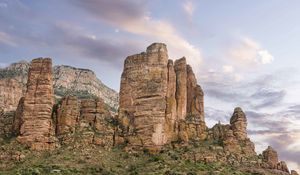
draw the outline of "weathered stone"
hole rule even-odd
[[[186,113],[187,107],[187,66],[186,59],[184,56],[183,58],[176,60],[175,63],[174,67],[176,75],[176,92],[177,110],[177,116],[178,120],[185,120],[187,112]]]
[[[280,161],[279,163],[278,161],[277,168],[277,169],[281,171],[288,172],[289,174],[289,170],[285,162],[284,161]]]
[[[220,123],[217,124],[212,128],[208,131],[208,139],[213,140],[220,142],[223,142],[224,148],[224,150],[228,152],[228,153],[232,153],[236,155],[239,155],[246,158],[256,156],[255,147],[253,142],[248,138],[247,139],[247,134],[243,134],[246,133],[247,120],[245,114],[243,113],[241,108],[236,108],[234,112],[233,116],[231,119],[231,124],[229,125],[224,125]]]
[[[174,66],[172,61],[168,59],[167,49],[165,45],[155,43],[147,48],[147,52],[127,57],[125,62],[121,80],[120,99],[119,118],[121,122],[121,134],[130,145],[151,148],[160,147],[171,141],[175,141],[179,139],[186,142],[190,140],[203,140],[207,137],[206,127],[204,119],[204,111],[203,92],[201,88],[197,83],[196,78],[191,67],[187,65],[184,57],[175,61]]]
[[[79,119],[80,111],[79,106],[79,102],[76,96],[66,96],[61,100],[61,104],[58,106],[57,113],[56,133],[56,134],[60,140],[63,140],[68,139],[69,135],[73,135],[75,133],[75,129],[78,121]]]
[[[93,144],[100,145],[106,147],[112,147],[114,143],[114,138],[113,140],[114,135],[113,120],[114,120],[102,99],[85,99],[81,101],[81,103],[79,125],[79,130],[78,132],[82,134],[86,142],[86,144],[92,143]]]
[[[275,169],[277,168],[278,158],[277,152],[270,146],[268,146],[268,147],[265,151],[264,150],[262,154],[263,156],[263,162],[267,163],[270,169]]]
[[[229,153],[233,153],[240,154],[241,152],[241,146],[240,146],[238,141],[234,135],[232,130],[228,130],[226,134],[225,133],[225,138],[223,142],[224,147],[224,151]]]
[[[291,171],[291,175],[300,175],[296,172],[298,171],[292,170]]]
[[[230,122],[232,129],[234,133],[234,134],[238,140],[245,140],[247,137],[247,120],[245,114],[242,110],[242,109],[238,107],[236,108],[235,108],[234,112],[230,120]]]
[[[19,102],[14,118],[12,129],[12,131],[14,134],[15,135],[19,135],[20,133],[20,129],[23,122],[22,123],[24,108],[24,99],[26,98],[22,97]]]
[[[17,80],[13,79],[5,78],[7,79],[0,79],[0,107],[2,107],[5,111],[9,111],[16,110],[18,103],[23,94],[23,89],[22,84],[20,84]]]
[[[53,149],[56,145],[54,135],[54,131],[51,117],[53,104],[52,69],[52,60],[49,58],[40,58],[32,60],[29,70],[27,86],[27,90],[25,95],[24,104],[24,108],[22,118],[22,124],[20,130],[20,134],[18,137],[18,141],[23,144],[25,144],[34,150],[38,150]]]
[[[221,141],[225,139],[226,135],[226,134],[230,129],[230,125],[224,125],[220,123],[219,123],[215,125],[209,130],[209,133],[208,138],[212,140]]]
[[[165,44],[154,43],[148,47],[146,53],[143,53],[127,57],[125,61],[124,68],[121,79],[120,99],[119,108],[119,115],[122,125],[122,131],[127,141],[133,146],[142,146],[152,148],[159,148],[166,143],[168,139],[166,125],[166,118],[165,116],[167,103],[166,102],[166,98],[168,86],[168,60],[167,49]]]
[[[177,112],[177,106],[175,94],[176,92],[176,76],[174,68],[173,61],[172,60],[168,60],[168,83],[167,92],[166,115],[166,131],[170,137],[169,140],[175,141],[176,139],[177,141],[178,131]]]
[[[187,132],[189,136],[189,138],[196,140],[203,140],[207,137],[207,133],[206,131],[207,129],[204,118],[204,94],[202,89],[200,85],[197,85],[197,81],[194,73],[191,67],[192,66],[186,65],[187,73],[187,110],[186,108],[187,113],[186,118],[187,128]]]

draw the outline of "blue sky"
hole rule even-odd
[[[118,91],[123,63],[126,56],[144,51],[147,46],[154,42],[163,42],[167,44],[170,58],[175,59],[185,56],[197,74],[197,78],[205,92],[206,121],[210,127],[219,120],[227,124],[235,106],[240,106],[247,112],[250,136],[257,146],[257,152],[261,152],[271,143],[279,152],[280,158],[286,160],[291,168],[300,169],[300,84],[299,71],[300,63],[299,59],[300,29],[300,1],[292,0],[229,0],[225,1],[209,0],[154,0],[150,1],[142,0],[53,0],[49,1],[31,0],[0,0],[0,66],[4,67],[19,60],[30,60],[37,57],[52,57],[55,64],[64,64],[93,70],[104,83]]]

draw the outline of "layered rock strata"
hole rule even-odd
[[[277,152],[270,146],[267,146],[269,147],[265,150],[264,150],[262,154],[263,158],[263,165],[262,165],[264,168],[275,169],[286,172],[289,172],[289,170],[285,162],[283,161],[279,161]]]
[[[78,122],[80,113],[79,102],[76,96],[67,96],[62,98],[61,102],[58,106],[56,117],[57,117],[56,124],[56,134],[59,139],[65,141],[65,139],[69,138],[68,135],[74,135],[77,122]]]
[[[28,76],[27,89],[24,100],[23,113],[22,111],[21,120],[22,122],[20,128],[18,139],[19,142],[25,144],[34,150],[40,150],[51,149],[55,148],[54,128],[53,126],[51,117],[52,113],[52,108],[54,104],[53,98],[52,73],[52,60],[49,58],[40,58],[32,60],[29,70]]]
[[[88,99],[80,100],[74,96],[67,96],[63,98],[58,106],[56,114],[57,118],[56,129],[56,133],[58,138],[62,144],[68,144],[77,142],[83,145],[90,144],[94,144],[103,146],[108,147],[112,147],[114,142],[114,132],[113,119],[103,100],[97,99]]]
[[[248,138],[247,133],[247,119],[245,114],[242,110],[242,109],[238,107],[236,108],[235,108],[232,116],[230,120],[230,124],[224,125],[223,125],[219,123],[209,130],[209,134],[208,138],[212,140],[215,140],[220,142],[223,144],[224,150],[228,155],[231,154],[242,155],[245,157],[251,157],[256,155],[254,143]]]
[[[147,48],[146,52],[127,57],[124,64],[124,68],[121,79],[120,97],[119,106],[119,118],[121,125],[120,130],[122,136],[128,144],[134,147],[142,147],[146,148],[157,149],[166,144],[179,139],[185,141],[192,139],[205,138],[206,127],[204,122],[203,101],[203,93],[201,87],[197,84],[195,76],[190,66],[186,65],[186,59],[182,58],[174,62],[168,59],[168,55],[166,45],[159,43],[154,43]]]

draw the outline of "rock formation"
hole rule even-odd
[[[248,173],[270,172],[272,174],[289,174],[289,169],[284,161],[279,161],[277,153],[271,146],[260,155],[256,154],[254,145],[247,135],[247,117],[240,107],[235,108],[229,124],[221,124],[220,122],[210,129],[206,127],[204,116],[204,94],[201,86],[197,84],[196,76],[184,57],[174,62],[168,59],[166,44],[154,43],[147,48],[146,52],[130,56],[126,58],[121,79],[120,96],[118,116],[113,117],[106,101],[95,96],[87,96],[80,94],[75,95],[70,92],[77,88],[83,90],[88,87],[88,94],[101,92],[96,89],[100,86],[92,77],[92,73],[88,70],[82,69],[78,70],[64,65],[62,70],[58,68],[54,76],[56,82],[53,84],[52,63],[51,59],[41,58],[32,60],[28,73],[27,90],[24,97],[20,98],[16,108],[15,100],[24,93],[15,88],[16,96],[1,92],[6,98],[11,97],[11,101],[0,99],[0,144],[7,140],[13,135],[17,135],[17,141],[26,145],[33,150],[47,150],[55,148],[60,144],[68,150],[84,150],[88,147],[92,149],[102,147],[109,150],[115,145],[124,145],[126,150],[147,149],[151,152],[156,152],[163,148],[174,148],[174,150],[163,150],[173,159],[187,160],[191,162],[218,163],[241,168]],[[0,148],[0,161],[24,160],[25,156],[22,152],[5,152],[5,146]],[[60,99],[58,103],[54,105],[54,97],[53,86],[59,86],[66,96]],[[2,85],[0,76],[0,90],[8,90],[5,84],[10,88],[18,87],[16,83],[8,81]],[[297,171],[292,171],[291,175],[297,175]],[[64,74],[72,74],[71,78]],[[174,154],[177,150],[180,156]],[[90,154],[85,158],[90,159]]]
[[[112,112],[116,112],[118,107],[118,93],[104,84],[98,79],[93,71],[87,69],[77,68],[69,66],[63,65],[53,66],[53,82],[55,98],[58,101],[63,97],[67,95],[75,95],[79,98],[83,98],[96,97],[103,99],[105,103],[109,105]],[[24,61],[19,61],[21,62],[13,63],[5,68],[0,68],[0,106],[5,111],[12,111],[16,110],[20,98],[25,96],[27,79],[28,77],[28,71],[31,63]]]
[[[23,96],[20,100],[17,108],[15,114],[12,127],[12,131],[14,134],[14,135],[18,136],[20,134],[20,130],[23,122],[22,119],[23,119],[24,103],[25,98]]]
[[[263,161],[269,165],[269,168],[274,169],[277,167],[278,160],[278,156],[276,151],[270,146],[268,146],[268,147],[265,151],[264,150],[262,154],[263,156]]]
[[[32,60],[28,75],[27,89],[24,100],[23,112],[21,118],[22,121],[20,129],[20,134],[18,137],[18,142],[25,144],[34,150],[40,150],[51,149],[55,148],[54,130],[51,117],[52,113],[52,108],[54,104],[53,98],[52,73],[52,63],[51,59],[47,58],[40,58]]]
[[[77,122],[78,122],[80,113],[79,104],[78,98],[75,96],[66,96],[61,100],[61,104],[59,105],[57,110],[56,131],[56,135],[57,135],[59,139],[64,141],[64,139],[68,138],[69,135],[73,135],[75,133],[75,129]]]
[[[190,66],[186,65],[186,59],[182,58],[175,61],[174,66],[172,61],[168,59],[167,49],[165,44],[155,43],[148,47],[146,52],[130,56],[126,58],[121,80],[119,111],[119,118],[122,123],[120,136],[133,147],[141,147],[153,149],[157,149],[166,144],[179,139],[185,141],[192,139],[204,139],[206,130],[204,119],[203,100],[203,93],[201,87],[197,84],[195,76]]]
[[[299,175],[295,170],[291,170],[291,175]]]
[[[67,96],[63,98],[58,106],[56,114],[57,118],[56,123],[56,133],[58,138],[62,144],[69,144],[79,142],[83,145],[90,144],[94,144],[103,146],[108,147],[112,147],[114,140],[114,129],[112,125],[113,119],[105,104],[103,100],[97,99],[86,99],[80,100],[74,96]]]
[[[286,172],[289,172],[288,168],[285,162],[284,161],[280,161],[279,163],[278,156],[278,155],[276,151],[270,146],[268,146],[268,148],[262,153],[263,159],[263,167],[271,169],[275,169]]]
[[[234,112],[230,120],[230,123],[234,134],[238,140],[245,140],[247,137],[247,120],[245,114],[242,110],[242,109],[238,107],[239,108],[235,108]]]
[[[254,143],[248,138],[247,133],[247,120],[246,116],[240,107],[234,108],[234,112],[230,120],[230,125],[223,125],[219,123],[209,130],[209,134],[208,138],[212,140],[217,140],[223,143],[224,149],[224,151],[228,154],[232,153],[240,155],[242,155],[245,157],[249,157],[254,156],[256,155]]]
[[[11,64],[11,65],[6,68],[0,68],[0,106],[5,112],[8,111],[13,111],[17,108],[20,98],[24,95],[26,91],[27,73],[29,68],[29,64],[26,62],[22,61],[20,62]]]

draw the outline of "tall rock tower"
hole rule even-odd
[[[130,146],[147,148],[151,150],[156,150],[161,148],[161,146],[184,137],[182,140],[187,141],[190,139],[196,139],[201,136],[205,135],[206,127],[204,122],[203,99],[203,93],[201,87],[197,84],[195,76],[190,66],[186,64],[186,59],[182,58],[176,61],[168,60],[168,55],[166,45],[161,43],[154,43],[147,48],[146,52],[127,57],[124,64],[124,68],[121,79],[120,97],[119,106],[120,135]]]
[[[52,121],[51,117],[52,113],[52,108],[54,103],[53,99],[52,72],[52,60],[49,58],[40,58],[32,60],[29,70],[27,86],[27,89],[23,103],[23,111],[20,118],[21,122],[19,134],[18,141],[29,146],[32,150],[42,150],[51,149],[55,148],[55,143],[54,130],[52,125]]]

